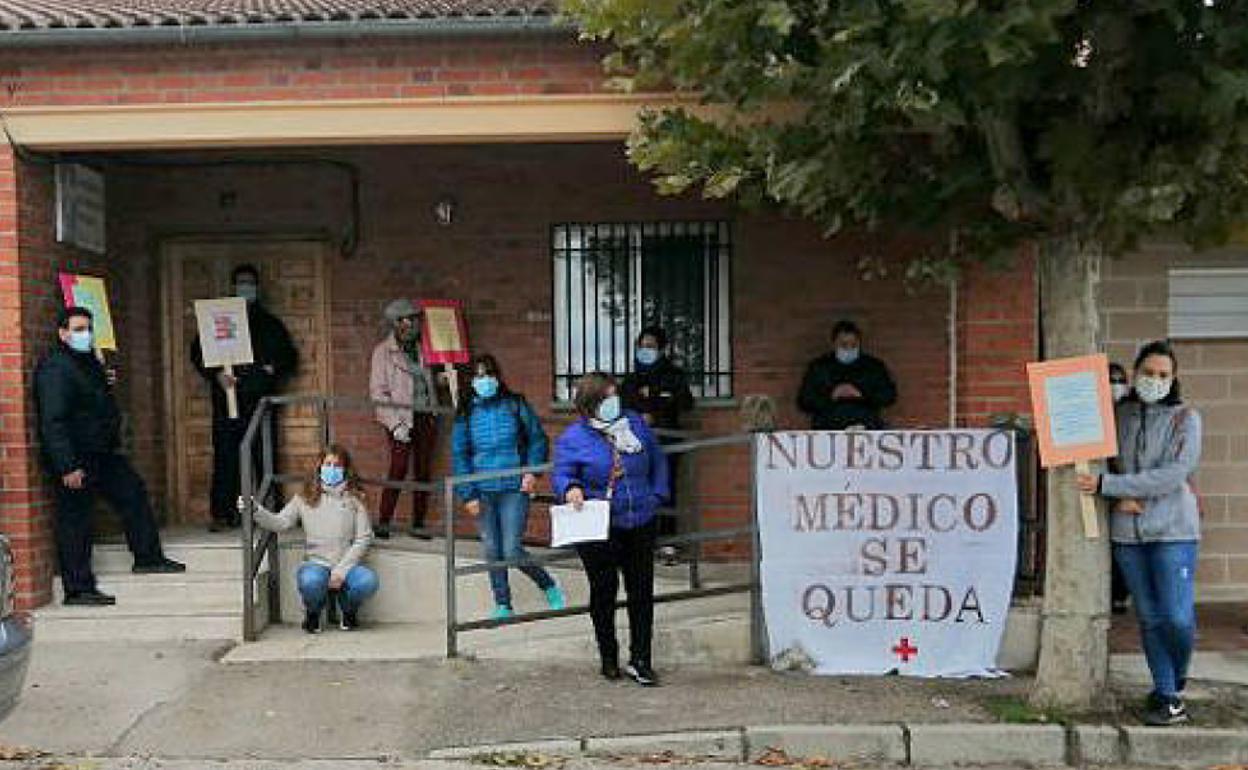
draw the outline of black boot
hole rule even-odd
[[[318,634],[321,630],[321,620],[319,611],[309,611],[305,611],[305,619],[302,625],[303,630],[310,634]]]
[[[114,596],[106,594],[96,589],[92,589],[87,591],[78,591],[66,593],[63,604],[71,606],[109,606],[117,604]]]
[[[603,659],[601,663],[600,672],[603,677],[608,680],[617,680],[621,678],[621,671],[617,660],[613,659]]]

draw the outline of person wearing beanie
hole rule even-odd
[[[411,472],[413,480],[428,482],[437,439],[437,420],[434,411],[440,402],[435,377],[421,359],[421,311],[408,299],[396,299],[387,304],[383,312],[388,332],[372,352],[370,375],[370,397],[375,403],[375,419],[385,429],[389,461],[387,480],[404,481]],[[381,497],[378,524],[374,531],[378,538],[389,539],[400,490],[387,487]],[[414,491],[411,530],[413,537],[429,539],[425,526],[429,494],[423,491]]]

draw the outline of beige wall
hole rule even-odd
[[[1248,596],[1248,338],[1232,340],[1184,341],[1176,343],[1181,365],[1179,375],[1186,400],[1199,409],[1204,418],[1205,435],[1198,484],[1204,503],[1203,537],[1198,577],[1198,596],[1203,600],[1242,600]],[[1102,296],[1105,348],[1111,359],[1129,367],[1141,342],[1165,337],[1167,332],[1167,270],[1172,267],[1248,265],[1248,245],[1195,254],[1181,245],[1157,243],[1128,256],[1107,260]]]

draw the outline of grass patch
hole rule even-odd
[[[997,721],[1014,724],[1066,724],[1073,721],[1072,716],[1058,709],[1043,709],[1032,706],[1025,698],[1014,696],[991,696],[984,699],[983,706]]]

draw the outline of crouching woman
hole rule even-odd
[[[362,489],[348,452],[340,446],[331,445],[322,454],[301,492],[275,514],[255,502],[254,520],[261,527],[277,532],[288,530],[301,524],[306,534],[306,560],[297,570],[297,584],[305,609],[304,631],[317,634],[321,629],[320,617],[331,592],[336,594],[340,610],[340,626],[344,631],[358,628],[358,613],[362,604],[378,590],[379,582],[375,573],[361,563],[373,540],[370,517],[363,499]]]

